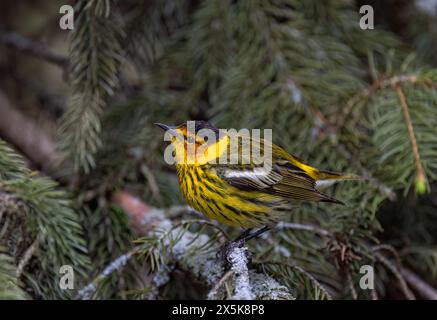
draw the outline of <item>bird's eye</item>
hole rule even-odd
[[[207,142],[208,140],[208,136],[205,136],[204,138],[204,142]]]

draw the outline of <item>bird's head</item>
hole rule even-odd
[[[218,157],[224,150],[227,140],[221,137],[219,129],[207,122],[203,121],[188,121],[177,126],[155,123],[157,126],[166,131],[164,138],[164,140],[171,142],[175,158],[177,164],[193,164],[202,165]]]

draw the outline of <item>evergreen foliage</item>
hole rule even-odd
[[[118,20],[116,15],[111,14],[112,1],[79,1],[75,7],[76,23],[77,27],[71,34],[70,47],[69,78],[71,85],[71,94],[68,105],[68,110],[65,114],[60,128],[62,137],[61,144],[62,148],[72,160],[76,170],[82,168],[86,171],[95,166],[94,155],[101,145],[100,136],[101,129],[100,120],[106,102],[107,96],[111,96],[118,81],[117,73],[119,64],[122,60],[120,39],[123,35],[122,29],[117,24]]]
[[[78,279],[86,275],[86,269],[89,265],[83,231],[78,214],[73,209],[67,195],[59,189],[57,183],[26,168],[22,158],[11,149],[4,142],[0,140],[0,186],[2,202],[1,214],[2,232],[0,242],[14,259],[6,259],[6,255],[2,253],[2,257],[9,265],[15,260],[18,270],[23,269],[19,272],[30,289],[36,297],[55,298],[65,297],[67,292],[63,291],[59,285],[60,276],[59,270],[62,265],[73,265]],[[6,265],[4,271],[5,277],[10,269]],[[27,266],[20,266],[21,263],[27,263]],[[17,283],[9,279],[12,284]]]
[[[62,169],[72,174],[66,180],[75,201],[72,205],[66,192],[53,181],[27,169],[23,160],[2,141],[0,145],[0,245],[6,249],[0,252],[0,298],[64,298],[69,296],[58,287],[60,265],[72,264],[80,278],[73,296],[77,298],[173,298],[176,291],[183,298],[234,297],[234,276],[224,272],[212,283],[193,267],[200,257],[212,257],[227,240],[239,234],[237,230],[199,219],[199,214],[184,207],[173,169],[164,163],[162,133],[153,126],[155,122],[178,124],[187,120],[207,119],[220,128],[273,128],[273,141],[306,162],[322,169],[358,174],[365,179],[336,185],[328,193],[345,202],[346,206],[302,205],[277,226],[278,230],[248,243],[252,258],[249,271],[251,282],[261,274],[269,277],[268,295],[256,294],[257,298],[340,299],[412,298],[421,294],[412,290],[401,270],[409,267],[434,287],[437,283],[437,193],[437,71],[417,34],[411,31],[414,47],[403,43],[396,35],[377,26],[376,30],[360,30],[357,4],[353,1],[281,0],[218,0],[114,1],[80,0],[76,7],[76,28],[71,35],[68,80],[71,90],[68,108],[62,118],[60,147],[66,154]],[[113,200],[118,191],[128,191],[147,204],[142,213],[155,216],[138,231],[127,208]],[[375,290],[360,290],[359,283],[363,264],[375,267]],[[20,275],[15,272],[27,250],[36,240],[36,248]],[[19,237],[7,230],[20,221]],[[180,246],[190,248],[178,255]],[[192,243],[178,242],[191,237]]]

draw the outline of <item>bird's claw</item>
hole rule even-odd
[[[236,248],[242,248],[244,247],[246,243],[245,239],[235,239],[237,240],[230,241],[226,243],[221,247],[217,253],[217,257],[222,260],[229,262],[229,257],[232,251]],[[251,254],[247,249],[245,252],[248,260],[252,259],[251,258]]]

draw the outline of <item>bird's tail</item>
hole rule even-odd
[[[317,170],[314,174],[315,176],[315,180],[362,180],[363,178],[357,175],[351,174],[335,173],[337,172],[327,171]]]
[[[350,180],[362,180],[363,178],[357,175],[351,174],[345,174],[328,171],[325,171],[317,170],[314,174],[316,182],[316,186],[321,188],[330,186],[339,181]]]
[[[353,174],[345,174],[328,171],[317,170],[314,174],[316,179],[316,186],[318,190],[328,187],[339,181],[350,180],[360,180],[364,178]],[[319,193],[324,197],[319,201],[325,202],[329,202],[344,205],[344,203],[339,200],[322,193]]]

